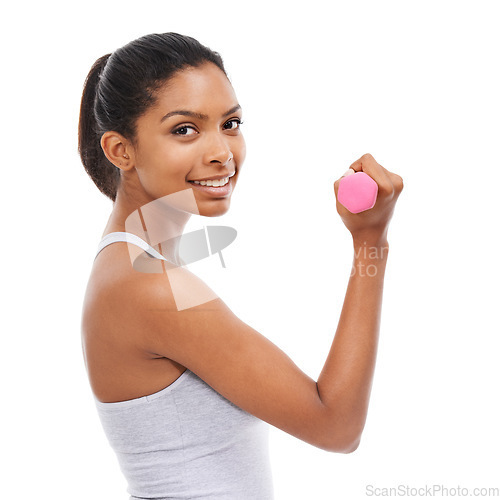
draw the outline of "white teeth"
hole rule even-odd
[[[199,184],[205,186],[220,187],[226,185],[229,181],[229,177],[228,177],[218,180],[198,181],[193,181],[194,183]]]

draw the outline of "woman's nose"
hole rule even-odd
[[[221,165],[225,165],[231,160],[233,156],[230,149],[229,145],[224,137],[219,136],[212,139],[210,143],[207,148],[207,152],[205,156],[206,163],[220,163]]]

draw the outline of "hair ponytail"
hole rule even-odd
[[[136,121],[146,110],[156,102],[156,91],[179,71],[187,67],[196,67],[208,62],[214,64],[226,74],[222,59],[219,54],[202,45],[193,38],[175,33],[165,33],[147,35],[131,42],[110,54],[103,56],[95,62],[86,79],[81,104],[79,126],[79,151],[82,162],[87,172],[102,193],[115,201],[121,177],[120,170],[107,159],[101,147],[100,140],[103,133],[107,131],[114,131],[133,141],[136,133]]]
[[[78,147],[80,156],[83,164],[88,174],[102,193],[115,201],[116,194],[120,179],[120,171],[106,157],[101,147],[100,141],[102,133],[96,119],[95,112],[97,89],[100,80],[100,76],[111,54],[107,54],[96,61],[92,67],[86,79],[83,92],[80,109]]]

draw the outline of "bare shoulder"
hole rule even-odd
[[[140,265],[138,271],[130,261],[125,243],[108,250],[94,264],[88,284],[84,300],[82,319],[82,332],[84,345],[98,346],[102,351],[104,342],[121,351],[134,349],[136,353],[151,353],[151,342],[146,341],[156,331],[152,323],[160,314],[163,332],[169,331],[176,323],[188,327],[192,324],[192,319],[200,316],[201,311],[212,310],[223,305],[216,302],[217,295],[200,279],[188,270],[157,259],[152,259]],[[98,351],[96,346],[92,352]],[[168,358],[162,353],[158,355]]]
[[[158,289],[158,275],[137,272],[128,263],[128,257],[122,247],[106,253],[103,258],[95,262],[88,284],[83,305],[81,329],[83,353],[92,390],[99,400],[109,402],[131,399],[153,393],[164,388],[174,381],[185,368],[162,355],[144,349],[145,324],[144,317],[152,307],[150,300]]]

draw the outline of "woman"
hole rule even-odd
[[[350,172],[364,171],[377,182],[379,191],[373,209],[353,215],[337,202],[337,210],[353,238],[354,261],[342,312],[332,346],[317,382],[302,372],[283,351],[239,319],[204,283],[180,265],[179,238],[191,214],[214,217],[226,213],[245,157],[245,144],[240,130],[242,112],[219,55],[189,37],[169,33],[145,36],[96,61],[87,78],[82,99],[79,130],[79,147],[83,164],[99,189],[115,202],[89,278],[82,316],[83,349],[88,373],[101,421],[127,480],[131,498],[162,498],[273,499],[273,491],[267,444],[267,422],[315,446],[331,452],[349,453],[357,449],[365,422],[375,363],[388,244],[387,231],[397,199],[403,187],[402,179],[379,165],[370,154],[352,163]],[[338,193],[338,179],[333,188]]]

